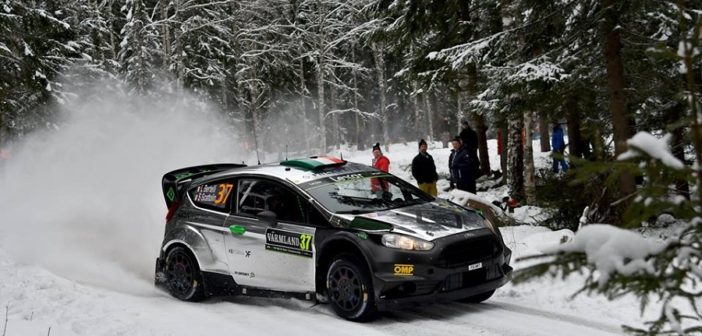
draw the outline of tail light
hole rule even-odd
[[[178,203],[180,202],[175,202],[171,204],[171,205],[168,209],[168,211],[165,218],[167,224],[171,219],[172,219],[178,208],[180,204]]]

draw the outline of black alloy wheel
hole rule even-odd
[[[375,317],[376,309],[372,285],[368,272],[356,258],[350,257],[339,257],[330,266],[327,275],[327,292],[329,297],[329,301],[338,315],[346,319],[353,321],[367,321]]]
[[[196,261],[186,249],[182,247],[176,247],[168,252],[165,265],[166,285],[171,295],[181,300],[188,301],[201,301],[204,297],[204,288],[202,282],[202,277]]]

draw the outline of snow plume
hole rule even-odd
[[[163,235],[166,209],[161,189],[161,178],[165,172],[186,166],[220,162],[241,162],[242,150],[231,136],[232,132],[216,114],[182,92],[173,92],[169,100],[145,96],[140,98],[123,94],[101,95],[99,99],[81,99],[57,108],[56,115],[60,116],[56,129],[34,133],[17,146],[12,158],[5,167],[0,168],[0,248],[14,254],[21,262],[39,265],[69,279],[130,293],[146,294],[153,290],[153,269]],[[94,92],[115,92],[113,82],[93,86]]]

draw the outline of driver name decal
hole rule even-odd
[[[308,257],[312,257],[312,244],[313,236],[309,234],[286,231],[274,229],[266,229],[266,250],[293,254]]]

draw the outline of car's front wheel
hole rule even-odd
[[[371,279],[367,267],[356,258],[351,256],[342,256],[333,261],[328,270],[326,279],[326,285],[330,303],[337,314],[346,319],[353,321],[367,321],[373,319],[377,311]]]
[[[166,285],[170,294],[178,299],[186,301],[201,301],[204,297],[204,288],[201,273],[196,260],[188,250],[180,246],[172,249],[167,254],[164,268],[166,279]]]

